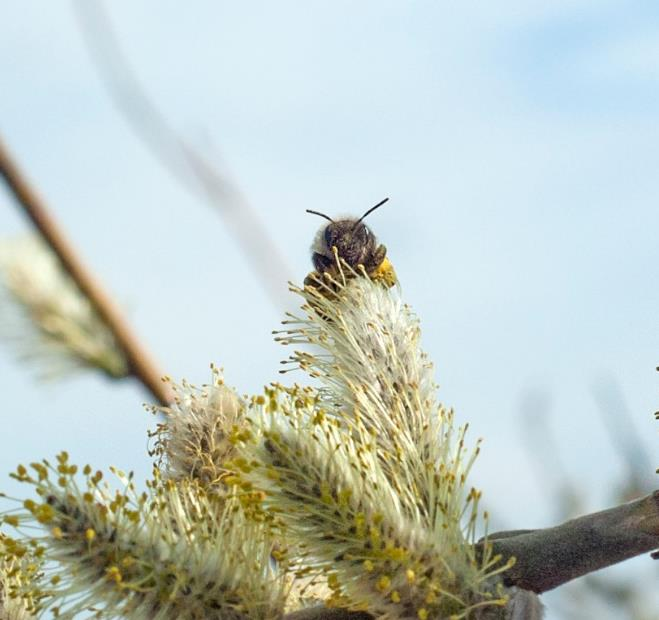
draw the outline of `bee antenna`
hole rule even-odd
[[[330,221],[330,222],[334,222],[333,221],[330,217],[323,213],[316,211],[308,209],[305,211],[308,213],[317,215],[322,217]]]
[[[356,223],[355,227],[360,223],[371,213],[387,202],[390,198],[386,197],[374,206],[367,210]]]

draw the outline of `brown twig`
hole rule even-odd
[[[592,386],[592,392],[598,406],[598,410],[615,451],[624,461],[627,469],[624,485],[618,490],[618,501],[624,501],[648,492],[654,487],[651,460],[642,437],[637,428],[619,382],[612,376],[602,375]]]
[[[4,144],[0,139],[0,173],[22,209],[32,222],[81,291],[85,295],[111,331],[127,359],[131,374],[140,381],[162,405],[171,404],[173,396],[167,384],[162,381],[162,374],[151,357],[142,345],[111,298],[84,264],[59,226],[48,210],[43,200],[21,171]]]
[[[550,590],[576,578],[659,548],[659,490],[645,497],[607,510],[576,518],[555,527],[535,530],[519,530],[494,533],[489,538],[495,552],[505,561],[513,555],[516,559],[514,566],[503,573],[504,585],[540,593]],[[319,606],[288,614],[284,620],[367,620],[372,617],[364,612],[355,612]]]

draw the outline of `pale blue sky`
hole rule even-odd
[[[610,441],[592,395],[592,383],[604,375],[617,379],[653,467],[658,464],[656,422],[659,351],[659,208],[659,9],[654,2],[577,1],[478,3],[335,1],[238,2],[113,2],[109,11],[124,48],[148,89],[174,125],[206,155],[230,168],[300,281],[310,267],[308,247],[320,222],[303,211],[307,207],[333,214],[360,213],[386,195],[392,200],[369,219],[373,229],[388,247],[408,301],[421,317],[425,346],[435,362],[443,400],[486,441],[474,477],[503,527],[535,527],[552,524],[556,516],[551,490],[542,487],[527,450],[519,405],[531,390],[551,395],[551,427],[564,465],[583,486],[587,509],[605,508],[625,469]],[[25,1],[4,3],[0,25],[0,130],[94,269],[110,287],[170,376],[206,381],[211,360],[225,367],[228,382],[251,393],[274,378],[286,351],[270,340],[283,311],[272,306],[216,212],[181,188],[152,158],[113,107],[88,57],[70,4]],[[67,447],[76,461],[134,469],[147,476],[146,429],[154,420],[140,408],[146,396],[134,385],[116,386],[86,375],[44,387],[0,348],[0,384],[3,388],[1,472]],[[10,235],[24,231],[25,225],[1,189],[0,232]],[[635,562],[640,573],[655,573],[646,557]]]

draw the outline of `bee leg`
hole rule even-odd
[[[385,259],[386,255],[386,247],[381,244],[375,249],[370,258],[367,265],[364,265],[369,273],[377,269],[382,263]]]

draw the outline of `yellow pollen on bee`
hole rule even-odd
[[[381,282],[387,285],[387,287],[391,287],[395,285],[397,281],[397,277],[392,264],[386,257],[379,266],[372,272],[369,275],[373,280]]]

